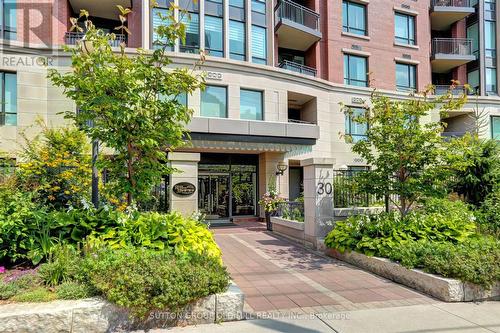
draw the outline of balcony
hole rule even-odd
[[[435,38],[432,40],[431,51],[431,59],[432,71],[435,73],[446,73],[456,67],[475,60],[476,58],[472,51],[472,39],[464,38]]]
[[[275,8],[275,31],[278,36],[279,47],[284,48],[303,51],[308,50],[311,46],[322,38],[322,35],[320,29],[320,15],[307,7],[302,6],[289,0],[281,0]]]
[[[76,45],[78,41],[79,41],[84,37],[84,33],[78,32],[66,32],[65,35],[65,44],[68,45]],[[122,42],[126,42],[126,36],[123,34],[115,34],[116,38],[114,41],[110,41],[110,46],[113,47],[119,47]]]
[[[472,88],[467,89],[464,85],[457,85],[452,87],[451,85],[434,85],[434,95],[438,96],[447,94],[450,89],[451,89],[452,96],[453,95],[460,95],[464,94],[469,95],[474,95],[474,90],[473,92]]]
[[[316,77],[318,71],[314,68],[310,67],[297,63],[288,60],[284,60],[279,64],[279,68],[280,68],[298,73],[310,76]]]
[[[451,24],[460,20],[475,12],[475,8],[471,4],[472,0],[432,0],[430,13],[431,19],[431,26],[432,30],[447,30]]]
[[[116,0],[112,1],[94,0],[69,0],[69,3],[74,12],[78,14],[82,8],[88,11],[92,17],[97,17],[105,19],[109,19],[117,21],[120,13],[116,6],[120,5],[125,8],[132,8],[132,0]],[[138,7],[136,11],[141,11]]]

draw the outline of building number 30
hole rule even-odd
[[[318,189],[317,193],[320,195],[326,194],[328,195],[332,194],[333,188],[332,184],[328,182],[326,183],[321,182],[319,183],[318,184]]]

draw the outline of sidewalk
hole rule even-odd
[[[241,333],[273,333],[277,332],[296,333],[318,333],[322,332],[353,333],[423,333],[431,332],[448,333],[454,332],[465,333],[488,333],[495,332],[500,333],[500,302],[487,302],[478,304],[470,303],[440,303],[387,308],[370,309],[331,313],[318,313],[310,315],[301,315],[296,318],[288,318],[262,319],[178,328],[162,330],[151,330],[150,333],[230,333],[234,332]]]

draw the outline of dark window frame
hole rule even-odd
[[[229,115],[229,104],[228,106],[229,98],[229,86],[227,85],[209,84],[205,85],[205,90],[202,91],[200,95],[200,116],[202,117],[213,118],[224,119],[228,119]],[[225,90],[225,116],[223,117],[213,117],[205,116],[201,113],[203,113],[203,95],[206,90],[209,87],[213,87],[224,88]]]
[[[16,76],[16,90],[18,86],[17,79],[17,72],[7,71],[0,71],[0,86],[1,84],[0,91],[1,97],[0,118],[0,126],[17,126],[17,121],[18,113],[17,104],[18,100],[17,91],[16,92],[16,101],[15,99],[16,107],[16,112],[6,112],[5,91],[6,84],[5,83],[5,78],[6,74],[11,74]],[[16,117],[16,124],[14,125],[6,125],[6,121],[7,115],[15,115]]]
[[[494,125],[494,121],[493,120],[497,118],[500,119],[500,116],[496,116],[492,115],[490,118],[491,130],[491,138],[495,140],[500,141],[500,135],[499,133],[499,138],[497,139],[495,138],[494,133],[495,133],[493,123]],[[500,129],[499,127],[499,131],[500,133]]]
[[[344,84],[364,87],[368,87],[368,76],[369,68],[368,57],[363,56],[354,54],[346,53],[344,53],[344,70],[345,68],[345,62],[346,56],[348,62],[347,67],[348,73],[344,72]],[[350,76],[350,65],[351,57],[362,58],[365,60],[365,66],[366,70],[365,77],[366,80],[351,79]],[[364,86],[352,84],[352,82],[357,82],[364,83]],[[346,82],[347,79],[347,84]]]
[[[265,91],[263,90],[256,89],[250,88],[240,87],[240,119],[241,117],[241,92],[244,91],[260,93],[261,99],[261,119],[256,119],[256,121],[264,121],[265,119]]]
[[[351,33],[363,36],[367,36],[368,34],[368,24],[367,5],[352,1],[347,0],[343,0],[342,5],[342,11],[344,8],[344,2],[346,5],[347,14],[346,12],[347,23],[342,20],[342,31],[344,32]],[[349,6],[352,6],[363,7],[364,15],[364,30],[363,30],[356,28],[350,27],[349,22]]]
[[[396,90],[399,91],[416,91],[418,86],[418,66],[414,64],[412,64],[401,62],[396,62],[396,69],[398,65],[405,66],[407,67],[408,82],[409,84],[408,86],[404,86],[398,85],[397,80],[397,69],[396,72]],[[410,73],[410,69],[414,71],[413,75],[414,79],[414,87],[411,86],[410,77],[411,77]]]
[[[399,44],[408,45],[417,45],[416,31],[417,27],[416,24],[416,16],[414,15],[409,14],[401,12],[395,12],[394,17],[394,30],[395,42]],[[413,22],[413,37],[409,36],[408,38],[404,37],[397,36],[396,33],[396,17],[399,16],[405,17],[406,21],[406,28],[409,33],[410,29],[410,22]]]
[[[346,113],[345,116],[346,117],[345,121],[348,125],[345,129],[345,134],[346,136],[350,136],[353,140],[352,139],[352,143],[355,143],[359,141],[367,138],[367,134],[352,134],[352,124],[354,123],[353,119],[353,115],[350,113]],[[347,106],[347,108],[352,110],[353,109],[364,110],[365,114],[367,113],[365,112],[369,112],[369,109],[363,107],[355,106]],[[368,131],[370,127],[368,122],[366,125],[367,126],[366,131]],[[358,141],[357,141],[353,138],[358,138]]]

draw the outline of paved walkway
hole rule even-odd
[[[214,228],[215,238],[223,253],[223,259],[233,279],[246,295],[246,312],[273,312],[307,314],[405,306],[436,303],[435,300],[390,281],[336,260],[308,250],[289,241],[265,231],[265,225],[257,222],[245,222],[236,227],[226,227]]]
[[[194,326],[164,330],[151,330],[150,333],[244,333],[248,332],[255,333],[404,333],[490,333],[494,332],[500,333],[500,302],[468,303],[439,303],[433,304],[359,310],[337,313],[322,313],[311,315],[301,315],[294,317],[277,317],[226,323]]]

